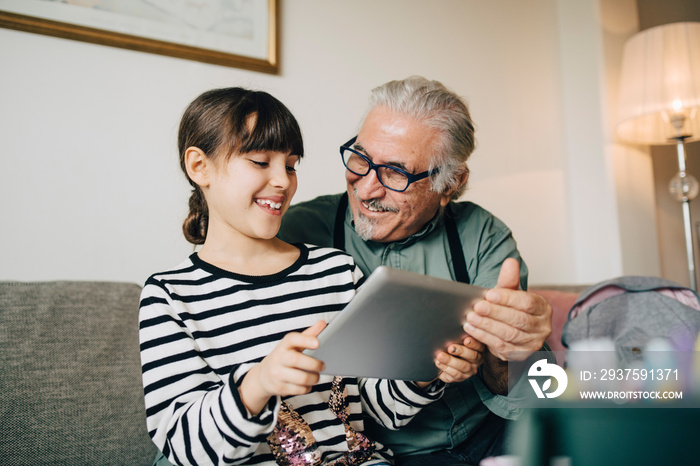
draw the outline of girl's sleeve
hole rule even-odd
[[[422,408],[437,400],[441,397],[445,387],[444,383],[438,380],[423,388],[419,388],[414,382],[368,378],[359,380],[361,400],[363,411],[374,419],[381,425],[391,430],[395,430],[409,423]]]
[[[238,388],[243,378],[252,365],[248,364],[235,366],[223,378],[216,374],[200,355],[195,339],[178,315],[166,290],[153,279],[146,283],[141,296],[140,317],[140,349],[148,431],[155,444],[174,465],[200,465],[241,463],[252,457],[258,446],[272,430],[277,421],[280,399],[273,397],[265,408],[257,415],[251,415],[242,402]]]

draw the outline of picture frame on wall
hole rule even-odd
[[[278,72],[277,0],[199,0],[195,2],[182,0],[0,0],[0,27],[133,50],[274,74]]]

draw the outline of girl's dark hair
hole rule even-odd
[[[200,187],[188,177],[185,165],[185,151],[191,147],[196,147],[203,151],[208,158],[229,157],[235,153],[240,154],[259,151],[272,151],[293,154],[303,158],[303,141],[300,128],[296,120],[287,107],[274,97],[265,92],[235,87],[207,91],[195,99],[185,111],[180,123],[178,138],[180,165],[193,189],[189,202],[189,214],[183,224],[183,233],[189,242],[195,244],[203,244],[206,237],[208,226],[208,208]]]

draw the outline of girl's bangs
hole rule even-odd
[[[300,128],[295,118],[283,104],[268,94],[263,98],[259,98],[257,108],[248,114],[256,116],[254,127],[242,139],[238,151],[244,153],[258,151],[272,151],[292,154],[303,158],[303,141]]]

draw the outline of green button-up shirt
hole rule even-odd
[[[506,419],[516,419],[520,410],[507,402],[505,397],[492,394],[479,377],[475,376],[463,382],[449,385],[440,400],[428,406],[408,425],[397,431],[391,431],[367,421],[365,426],[373,438],[388,446],[399,456],[426,453],[453,448],[465,441],[490,411]],[[347,207],[343,224],[345,236],[345,251],[353,257],[366,277],[381,264],[430,276],[455,280],[449,245],[443,219],[438,215],[414,235],[401,241],[383,243],[363,240],[356,234],[351,210]],[[472,284],[488,288],[496,286],[501,265],[506,258],[513,257],[520,261],[522,290],[527,288],[527,268],[520,256],[511,232],[504,223],[482,208],[471,202],[452,203],[452,209],[461,241],[469,279]],[[300,242],[333,247],[334,224],[341,194],[321,197],[292,206],[283,218],[279,237],[288,242]],[[526,383],[524,376],[518,384]]]

